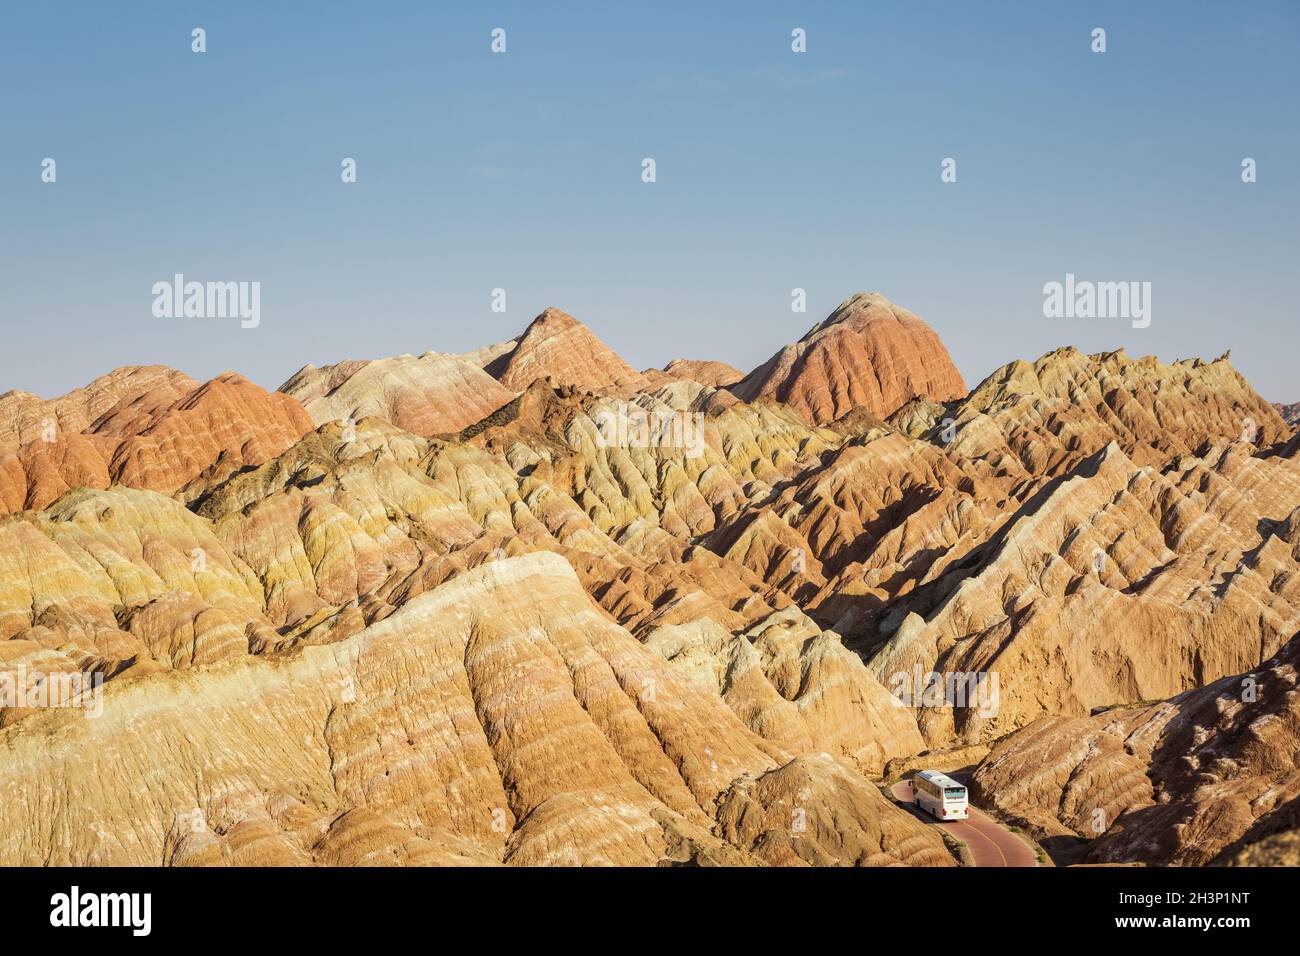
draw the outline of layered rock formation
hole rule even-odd
[[[0,453],[15,451],[23,445],[40,440],[47,440],[50,433],[74,434],[89,431],[97,420],[120,404],[130,404],[140,399],[156,409],[171,404],[198,387],[200,383],[175,370],[161,366],[122,367],[95,380],[88,385],[49,401],[28,393],[13,391],[0,395]]]
[[[685,379],[716,388],[720,388],[737,383],[744,377],[743,373],[722,361],[675,359],[664,366],[662,371],[671,378]]]
[[[102,717],[13,697],[0,702],[0,862],[949,865],[955,861],[931,830],[884,798],[873,780],[932,751],[990,756],[977,775],[982,797],[1052,840],[1078,842],[1100,807],[1109,823],[1088,859],[1245,862],[1286,857],[1291,824],[1263,787],[1287,794],[1285,733],[1263,745],[1240,736],[1241,726],[1286,727],[1285,692],[1263,715],[1226,706],[1215,683],[1242,674],[1283,689],[1300,620],[1300,439],[1226,361],[1172,363],[1066,349],[1000,369],[968,395],[945,377],[915,318],[874,296],[855,297],[803,342],[779,379],[804,386],[754,396],[722,363],[680,361],[638,374],[569,316],[549,309],[517,340],[461,357],[433,353],[304,369],[275,394],[228,374],[203,385],[166,370],[123,370],[52,403],[10,393],[12,446],[0,459],[0,672],[102,679]],[[1201,856],[1178,841],[1188,820],[1214,850]],[[1214,776],[1192,779],[1174,758],[1190,754]],[[810,373],[845,372],[820,398]],[[1212,738],[1236,765],[1195,749]]]
[[[940,420],[920,429],[966,477],[955,483],[968,530],[963,540],[939,529],[920,539],[943,554],[918,566],[915,584],[895,578],[894,599],[882,613],[861,613],[888,640],[872,659],[872,669],[887,685],[908,675],[998,673],[1001,700],[983,716],[969,708],[918,708],[918,719],[931,744],[989,740],[1046,713],[1082,715],[1099,706],[1164,697],[1247,668],[1273,652],[1300,626],[1300,571],[1293,552],[1269,531],[1300,502],[1300,466],[1285,425],[1224,359],[1167,366],[1114,353],[1090,357],[1069,349],[999,370]],[[980,507],[991,500],[1001,502],[995,515]]]
[[[458,356],[429,352],[417,357],[410,355],[372,361],[354,361],[318,368],[306,365],[279,389],[302,403],[316,425],[338,420],[354,422],[367,417],[380,417],[405,430],[421,436],[454,433],[481,420],[513,399],[514,395],[476,365]]]
[[[938,336],[918,317],[875,293],[860,293],[842,302],[826,320],[815,326],[797,342],[786,346],[731,389],[746,402],[765,397],[797,408],[810,423],[825,424],[859,407],[882,418],[918,395],[941,401],[965,396],[966,386]]]
[[[1295,638],[1265,665],[1155,704],[1116,709],[1087,718],[1045,718],[1000,742],[980,765],[972,781],[973,791],[1007,815],[1021,820],[1045,841],[1067,837],[1081,843],[1068,849],[1085,862],[1140,862],[1155,865],[1265,865],[1293,860],[1300,827],[1300,690],[1296,687],[1300,638]]]
[[[508,351],[503,351],[486,364],[485,370],[509,390],[520,391],[539,379],[549,379],[558,385],[594,390],[613,386],[636,389],[646,384],[644,378],[575,318],[558,309],[548,308],[532,321],[521,337],[513,341]]]
[[[408,602],[383,620],[348,638],[275,656],[239,656],[222,666],[155,673],[113,681],[95,720],[64,709],[40,712],[0,734],[1,863],[70,864],[514,864],[518,865],[799,862],[952,864],[937,835],[888,802],[870,785],[828,757],[794,757],[744,726],[720,698],[690,681],[597,610],[562,557],[540,554],[489,563]],[[53,798],[67,807],[51,822],[46,807]],[[807,823],[799,800],[816,809]]]
[[[267,392],[233,372],[184,391],[190,381],[178,374],[160,377],[164,383],[156,389],[137,394],[140,376],[129,376],[121,398],[80,433],[48,428],[42,435],[0,458],[0,514],[27,509],[40,509],[73,488],[106,488],[112,483],[176,494],[197,480],[217,480],[278,455],[313,427],[310,419],[294,398]],[[67,416],[72,425],[80,422],[78,403]]]
[[[996,371],[945,416],[954,454],[976,460],[990,473],[1031,479],[1056,476],[1114,440],[1137,465],[1163,465],[1174,456],[1193,453],[1209,441],[1237,441],[1263,449],[1291,434],[1291,429],[1230,364],[1226,355],[1209,363],[1195,358],[1167,365],[1150,356],[1135,360],[1120,351],[1090,356],[1070,347],[1047,354],[1034,363],[1016,361]]]

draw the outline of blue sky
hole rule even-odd
[[[1300,401],[1295,369],[1300,197],[1295,175],[1300,3],[786,3],[522,4],[227,3],[6,4],[0,13],[0,271],[4,292],[0,386],[55,396],[121,364],[166,363],[203,378],[231,368],[274,388],[303,364],[431,350],[458,352],[511,337],[550,304],[573,313],[639,368],[680,356],[721,359],[747,370],[802,334],[853,291],[877,290],[921,315],[939,332],[971,386],[1002,363],[1066,345],[1177,358],[1225,351],[1267,399]],[[194,280],[260,281],[263,317],[257,330],[229,320],[154,318],[150,287],[179,271]],[[1135,330],[1125,320],[1044,319],[1042,285],[1065,277],[1152,282],[1152,326]],[[807,289],[808,314],[790,312],[793,287]],[[340,182],[342,158],[358,160],[358,183]],[[192,27],[206,28],[208,53],[190,52]],[[492,55],[489,32],[506,28],[508,52]],[[790,52],[792,28],[807,29],[808,53]],[[40,182],[42,158],[57,159],[58,183]],[[1241,159],[1257,159],[1258,183],[1241,183]],[[957,159],[957,183],[940,183],[942,158]],[[1107,29],[1107,53],[1090,51],[1092,28]],[[656,159],[657,183],[641,182],[641,159]],[[490,311],[494,287],[507,289],[507,313]]]

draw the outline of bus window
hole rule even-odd
[[[952,787],[944,789],[944,796],[946,800],[955,801],[960,801],[965,800],[967,796],[965,787]]]

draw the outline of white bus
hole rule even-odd
[[[925,770],[915,774],[912,779],[915,804],[928,813],[941,820],[959,820],[968,818],[968,796],[966,787],[944,774],[936,771]]]

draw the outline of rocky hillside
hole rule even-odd
[[[1009,816],[1026,822],[1044,841],[1068,836],[1081,842],[1073,851],[1085,862],[1139,862],[1155,865],[1294,865],[1296,837],[1300,830],[1300,691],[1297,687],[1298,636],[1262,666],[1158,703],[1116,709],[1085,718],[1046,717],[1000,742],[980,765],[973,779],[974,792]]]
[[[429,352],[417,357],[410,355],[370,361],[348,361],[320,368],[309,365],[300,370],[279,389],[302,403],[316,425],[331,421],[356,422],[368,417],[383,418],[407,431],[424,437],[456,432],[483,419],[513,399],[514,395],[479,367],[458,356]]]
[[[122,376],[124,388],[118,401],[82,430],[72,430],[85,421],[80,397],[69,405],[67,397],[48,404],[55,417],[37,436],[0,458],[0,514],[44,507],[75,487],[105,489],[114,484],[175,494],[193,482],[208,483],[278,455],[313,427],[311,420],[297,401],[280,393],[269,393],[236,374],[229,372],[199,386],[178,373],[161,376],[158,387],[139,393],[143,375]],[[65,406],[67,427],[49,425]]]
[[[798,410],[810,423],[825,424],[860,406],[883,418],[911,399],[922,395],[940,401],[962,397],[966,386],[938,336],[920,318],[875,293],[860,293],[842,302],[826,320],[812,328],[798,342],[786,346],[731,389],[736,395],[749,402],[762,397],[785,403]]]
[[[0,700],[0,863],[360,863],[953,865],[940,838],[881,794],[876,778],[931,748],[995,746],[975,777],[983,798],[1051,838],[1075,840],[1099,803],[1110,822],[1088,851],[1095,860],[1246,861],[1285,851],[1290,825],[1261,787],[1287,793],[1285,735],[1258,746],[1242,735],[1242,720],[1284,727],[1289,642],[1300,626],[1300,438],[1224,359],[1173,363],[1066,349],[1004,367],[967,394],[933,332],[879,296],[860,296],[744,382],[722,362],[682,360],[639,374],[569,315],[548,309],[518,339],[460,357],[435,352],[303,369],[274,394],[230,373],[203,385],[169,369],[123,369],[59,400],[7,393],[11,422],[0,457],[0,672],[101,679],[100,715],[13,697]],[[1214,812],[1221,795],[1234,823],[1205,823],[1209,850],[1180,849],[1180,824]],[[1268,690],[1263,718],[1222,703],[1237,674]],[[1218,776],[1188,773],[1189,758]]]
[[[638,387],[645,384],[644,378],[599,339],[583,324],[559,309],[549,308],[534,319],[521,336],[485,365],[485,370],[509,390],[520,391],[538,379],[549,379],[558,385],[597,389],[614,386]]]

